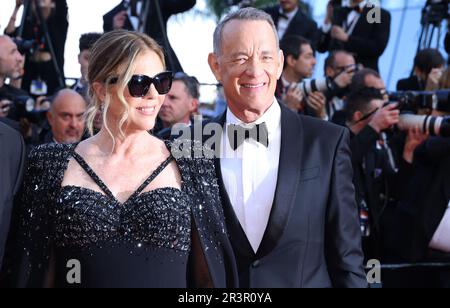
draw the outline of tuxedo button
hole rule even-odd
[[[258,268],[259,267],[261,262],[258,260],[254,262],[253,261],[252,266],[254,268]]]

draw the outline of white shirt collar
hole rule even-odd
[[[268,128],[269,136],[278,129],[281,123],[281,107],[275,97],[272,104],[266,112],[258,119],[252,123],[245,123],[235,116],[231,110],[227,107],[226,122],[228,124],[238,124],[246,126],[255,125],[265,122]]]

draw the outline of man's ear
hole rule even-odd
[[[106,85],[102,83],[98,82],[94,82],[93,84],[93,88],[95,96],[101,101],[104,101],[106,98]]]
[[[355,123],[359,121],[363,118],[363,114],[359,111],[356,111],[354,114],[352,120],[353,118],[353,123]]]
[[[213,53],[210,53],[208,57],[208,63],[210,67],[210,68],[214,75],[217,81],[221,82],[221,77],[220,64],[219,64],[217,55]]]
[[[47,119],[50,125],[51,126],[52,126],[54,117],[53,111],[51,110],[49,110],[46,114]]]
[[[284,68],[284,54],[282,50],[280,50],[278,54],[279,60],[278,68],[277,71],[277,75],[278,79],[280,79]]]
[[[190,112],[192,113],[198,111],[199,105],[199,100],[197,99],[192,99],[190,105]]]

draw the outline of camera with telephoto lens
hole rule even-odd
[[[329,94],[332,96],[340,96],[349,90],[345,88],[340,88],[338,84],[334,80],[337,76],[335,78],[327,77],[306,80],[302,82],[297,84],[298,89],[301,91],[304,97],[307,97],[314,92],[321,92],[325,94]],[[362,68],[359,64],[355,64],[345,67],[344,69],[338,76],[350,70],[353,74],[357,72]]]
[[[399,109],[404,113],[418,113],[418,111],[422,109],[433,110],[450,113],[450,90],[440,90],[436,91],[411,91],[389,92],[389,101],[394,102],[399,104]]]
[[[427,91],[417,92],[413,91],[399,92],[393,92],[389,94],[389,103],[398,103],[398,108],[400,111],[400,120],[397,126],[400,130],[405,131],[417,128],[423,133],[427,133],[434,136],[450,137],[450,117],[438,117],[427,115],[416,115],[421,110],[431,110],[450,113],[450,90],[442,90],[438,91]]]
[[[450,0],[427,0],[427,1],[422,11],[422,18],[421,23],[422,25],[429,24],[439,24],[446,19],[450,19]]]
[[[27,95],[22,94],[18,95],[7,93],[0,93],[0,100],[6,100],[12,102],[7,117],[13,120],[18,121],[23,118],[28,119],[31,123],[40,124],[45,120],[46,116],[46,111],[35,111],[35,100],[31,97]]]

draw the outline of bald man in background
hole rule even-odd
[[[51,127],[51,131],[44,137],[44,143],[53,143],[51,142],[66,144],[79,142],[82,138],[85,131],[85,114],[87,107],[85,99],[75,91],[70,89],[65,89],[58,92],[53,100],[51,107],[47,114],[47,119]]]

